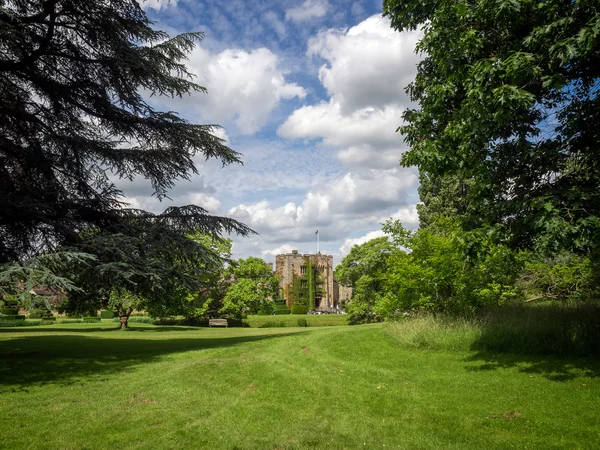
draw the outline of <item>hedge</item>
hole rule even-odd
[[[291,310],[291,314],[307,314],[308,310],[308,307],[304,305],[293,304]]]

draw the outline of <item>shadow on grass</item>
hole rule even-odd
[[[101,332],[110,332],[121,331],[117,323],[115,326],[91,327],[76,327],[72,326],[66,327],[62,327],[59,325],[46,328],[38,327],[22,327],[0,328],[0,337],[2,333],[17,333],[21,334],[32,333],[54,333],[59,332],[78,333]],[[127,333],[132,332],[149,332],[153,333],[157,332],[176,331],[198,331],[204,329],[208,327],[177,326],[158,326],[138,327],[134,326],[122,331]]]
[[[480,365],[467,367],[467,371],[490,371],[508,368],[516,368],[520,372],[533,375],[538,375],[549,380],[558,382],[571,380],[583,376],[596,378],[600,377],[600,361],[592,358],[576,357],[569,358],[565,357],[540,356],[532,355],[508,354],[495,354],[487,352],[478,352],[469,357],[465,361],[472,363],[480,363]]]
[[[27,387],[35,384],[56,383],[65,385],[104,380],[111,375],[130,370],[139,365],[153,362],[166,355],[183,352],[236,346],[238,344],[276,338],[298,333],[287,333],[253,336],[159,339],[127,338],[127,334],[145,330],[141,328],[123,332],[123,337],[106,339],[92,336],[43,334],[43,336],[25,336],[0,342],[0,388],[27,391]],[[85,328],[85,332],[114,331],[106,328]],[[60,331],[60,328],[46,331]]]
[[[538,374],[552,381],[567,381],[579,376],[600,377],[600,307],[597,303],[568,305],[555,303],[527,306],[509,306],[492,310],[482,317],[480,324],[481,333],[470,349],[475,352],[468,360],[483,362],[480,366],[468,369],[485,371],[512,367],[529,374]]]

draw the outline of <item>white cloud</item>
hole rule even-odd
[[[387,106],[380,108],[369,107],[358,109],[347,115],[342,114],[341,106],[338,102],[330,101],[302,107],[293,112],[279,128],[277,133],[282,137],[292,139],[307,139],[322,138],[325,144],[337,146],[353,146],[363,144],[378,146],[402,145],[402,137],[394,131],[402,121],[402,111],[399,107]]]
[[[143,0],[142,9],[146,9],[150,8],[159,11],[164,8],[166,9],[167,8],[171,6],[175,7],[177,3],[178,0]]]
[[[308,42],[308,56],[317,56],[325,60],[327,64],[322,65],[319,70],[319,79],[334,102],[340,104],[343,114],[369,107],[378,107],[391,104],[404,106],[409,103],[404,88],[413,80],[419,58],[414,52],[416,43],[422,34],[418,31],[399,33],[392,29],[388,18],[374,15],[348,30],[329,29],[320,33]]]
[[[260,48],[249,51],[238,49],[227,49],[219,53],[214,53],[202,47],[196,47],[191,53],[187,64],[188,70],[196,76],[195,82],[207,88],[208,94],[196,93],[182,99],[175,99],[169,103],[175,103],[175,108],[180,108],[183,104],[199,115],[203,120],[218,123],[229,120],[233,120],[242,134],[252,134],[264,127],[273,111],[282,100],[306,97],[306,90],[295,83],[288,83],[285,78],[286,72],[281,66],[281,62],[277,55],[266,48]]]
[[[213,213],[219,210],[221,206],[221,202],[216,198],[203,192],[198,192],[189,194],[188,199],[188,203],[203,207],[211,213]]]
[[[352,238],[346,239],[340,248],[339,251],[341,255],[347,255],[351,250],[354,246],[363,244],[373,239],[385,236],[385,233],[381,230],[377,230],[368,233],[360,237],[356,238]]]
[[[302,5],[286,10],[285,19],[297,22],[302,22],[317,18],[323,17],[327,12],[329,5],[327,1],[319,0],[306,0]]]
[[[323,31],[309,41],[307,56],[317,56],[326,62],[319,68],[319,79],[329,95],[329,99],[312,105],[306,105],[294,111],[278,129],[278,135],[290,139],[320,139],[323,144],[338,147],[337,159],[343,164],[353,169],[362,168],[372,169],[397,167],[401,155],[407,148],[401,135],[396,132],[397,127],[403,123],[402,113],[410,104],[404,89],[414,77],[419,57],[414,54],[414,48],[421,32],[398,33],[390,28],[389,19],[373,16],[349,29],[331,29]]]
[[[260,254],[266,255],[270,255],[274,256],[280,254],[291,253],[293,249],[294,250],[297,250],[297,248],[291,245],[287,244],[285,244],[273,249],[263,250]]]
[[[273,206],[265,200],[252,204],[242,204],[229,209],[229,215],[247,224],[261,234],[264,240],[271,242],[295,242],[312,241],[315,230],[319,228],[322,241],[341,239],[358,227],[380,225],[383,212],[388,211],[391,216],[398,206],[407,203],[406,191],[417,183],[417,178],[413,171],[399,168],[388,170],[374,170],[363,173],[350,173],[310,190],[305,196],[301,204],[290,202],[282,206]]]

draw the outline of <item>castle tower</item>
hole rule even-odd
[[[318,274],[323,283],[321,287],[322,291],[322,295],[315,298],[315,310],[331,310],[335,309],[337,301],[334,291],[333,260],[333,255],[311,254],[299,254],[295,249],[292,253],[276,255],[275,271],[280,276],[280,296],[286,300],[288,307],[290,307],[293,301],[291,293],[292,291],[294,279],[304,277],[310,264]]]

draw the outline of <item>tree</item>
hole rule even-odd
[[[407,249],[407,253],[396,253],[388,260],[388,269],[382,278],[383,292],[382,298],[373,309],[382,317],[391,317],[407,309],[417,309],[438,312],[469,313],[480,307],[498,306],[518,297],[521,292],[514,286],[521,267],[521,260],[518,254],[505,246],[497,243],[495,237],[481,230],[474,232],[465,232],[459,226],[456,220],[446,218],[414,232],[403,228],[399,221],[388,220],[384,225],[383,229],[390,237],[395,245]]]
[[[402,158],[402,165],[417,165],[422,175],[432,179],[449,175],[473,181],[468,196],[471,207],[467,222],[472,229],[487,224],[499,229],[512,246],[537,246],[550,252],[563,248],[586,252],[598,247],[600,232],[600,161],[598,152],[600,140],[600,100],[598,87],[600,79],[600,3],[596,0],[519,0],[384,0],[384,14],[390,15],[392,27],[400,31],[422,27],[424,34],[416,49],[425,55],[418,67],[416,80],[408,88],[409,96],[420,106],[403,114],[406,124],[399,128],[411,148]]]
[[[66,248],[75,252],[86,252],[98,258],[96,276],[78,277],[82,281],[96,279],[86,289],[90,295],[99,278],[109,273],[116,277],[119,265],[126,264],[132,272],[121,277],[123,283],[133,283],[137,295],[162,282],[168,284],[174,271],[167,268],[168,261],[176,261],[176,265],[198,263],[210,254],[200,243],[185,236],[198,230],[213,236],[233,232],[246,236],[252,230],[229,218],[210,216],[204,208],[194,205],[168,208],[160,215],[128,208],[110,176],[131,179],[138,176],[148,179],[157,197],[162,200],[177,179],[188,179],[197,172],[192,158],[197,154],[220,160],[223,165],[240,162],[239,155],[212,133],[217,126],[190,124],[175,113],[156,110],[147,100],[152,96],[164,95],[178,97],[206,89],[194,83],[184,64],[186,55],[202,37],[202,33],[189,33],[171,37],[163,31],[155,30],[138,2],[130,0],[109,0],[101,2],[73,2],[69,0],[0,1],[0,264],[18,262]],[[144,245],[158,239],[146,255]],[[116,260],[108,253],[107,248],[115,249]],[[189,279],[187,275],[179,274],[176,280]],[[134,253],[124,254],[125,247]]]
[[[469,205],[468,200],[468,196],[470,184],[469,180],[463,180],[454,175],[436,176],[431,176],[422,171],[420,174],[420,184],[418,190],[419,196],[422,203],[417,205],[417,209],[419,220],[419,228],[425,228],[444,218],[463,218],[468,212]]]
[[[256,312],[262,308],[265,304],[270,304],[272,298],[276,295],[279,285],[279,278],[262,259],[254,257],[251,257],[233,262],[227,272],[235,280],[227,292],[223,301],[223,306],[220,311],[221,315],[240,320],[249,312]]]
[[[401,252],[387,237],[383,236],[352,247],[349,253],[335,269],[335,276],[339,283],[353,288],[351,301],[346,306],[350,323],[372,322],[380,319],[373,309],[384,294],[384,287],[383,282],[386,274],[389,269],[388,265],[392,255]]]
[[[359,245],[354,245],[348,254],[342,260],[335,270],[335,276],[340,284],[354,288],[358,279],[364,275],[369,275],[373,277],[378,277],[386,271],[388,259],[395,252],[399,250],[390,242],[387,236],[376,238]]]

